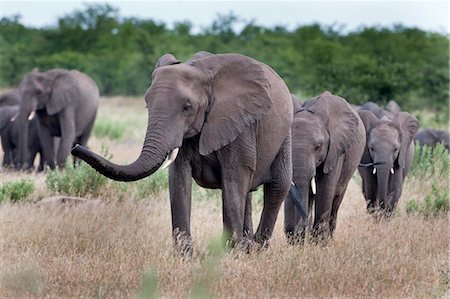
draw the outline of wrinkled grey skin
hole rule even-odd
[[[358,111],[366,129],[366,145],[361,163],[375,163],[375,166],[359,167],[358,169],[362,179],[362,187],[367,206],[368,212],[375,212],[381,209],[381,214],[388,217],[391,216],[401,195],[403,183],[410,168],[414,153],[414,147],[413,138],[418,129],[419,124],[416,118],[408,113],[404,112],[400,112],[391,120],[385,118],[379,119],[372,113],[368,111]],[[376,174],[372,173],[376,167]],[[393,175],[391,169],[394,171]]]
[[[337,213],[348,184],[360,161],[364,150],[366,138],[364,126],[358,115],[351,107],[346,100],[327,91],[319,96],[305,102],[299,109],[294,110],[292,133],[293,180],[300,190],[309,214],[309,219],[303,219],[291,200],[285,200],[285,232],[289,242],[296,243],[303,240],[306,230],[312,229],[313,236],[318,240],[326,240],[333,232],[336,226]],[[314,195],[311,188],[311,181],[314,177],[316,182],[316,194]]]
[[[415,136],[415,141],[421,146],[427,145],[433,148],[439,143],[443,144],[447,150],[449,152],[450,135],[449,131],[445,130],[440,130],[428,128],[423,128],[425,129],[420,129]]]
[[[56,154],[56,163],[59,167],[63,167],[72,147],[76,143],[86,145],[95,120],[99,99],[99,91],[94,81],[86,75],[76,70],[53,69],[45,72],[34,70],[25,76],[18,89],[22,100],[18,120],[20,124],[19,162],[22,167],[26,168],[27,147],[25,145],[28,138],[28,117],[34,110],[39,123],[39,138],[43,147],[44,162],[51,168],[55,168],[55,160],[54,137],[60,137],[60,145]]]
[[[19,112],[20,98],[18,92],[16,91],[11,92],[0,95],[0,134],[2,146],[4,153],[2,164],[3,167],[17,167],[18,151],[20,127],[17,117]],[[30,167],[25,170],[30,170],[33,166],[36,155],[39,153],[41,157],[38,171],[43,170],[42,149],[38,136],[38,124],[36,118],[31,119],[33,120],[29,120],[28,151],[27,163]]]
[[[190,221],[191,209],[191,190],[192,178],[202,187],[222,190],[224,229],[233,244],[248,245],[252,236],[250,204],[248,193],[255,190],[259,185],[264,184],[264,205],[259,226],[252,239],[263,245],[271,236],[280,206],[289,190],[292,177],[290,128],[292,121],[292,105],[289,91],[283,80],[268,66],[243,55],[233,54],[207,55],[181,64],[169,53],[160,58],[152,77],[152,83],[145,95],[148,111],[148,126],[141,155],[134,163],[124,166],[116,165],[78,145],[72,152],[105,176],[119,181],[134,181],[150,175],[158,169],[171,151],[180,147],[179,155],[169,169],[169,184],[174,246],[183,254],[190,254],[192,250]]]

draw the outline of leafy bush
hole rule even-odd
[[[59,193],[69,195],[84,196],[90,194],[97,195],[102,187],[107,183],[107,178],[99,173],[83,161],[75,167],[72,163],[66,162],[65,168],[62,170],[49,170],[46,174],[46,185],[49,190]]]
[[[9,201],[16,202],[20,200],[27,198],[35,189],[35,185],[33,181],[29,179],[19,179],[21,180],[7,182],[3,183],[0,188],[0,203],[6,200],[11,200]]]
[[[121,140],[126,130],[126,126],[122,123],[120,123],[104,118],[99,118],[101,119],[97,119],[94,126],[93,131],[94,136],[98,137],[99,138],[107,138],[113,140]]]
[[[411,214],[420,214],[426,217],[429,217],[441,215],[445,215],[450,209],[450,201],[449,194],[448,190],[440,189],[436,184],[432,184],[432,193],[426,196],[423,202],[420,202],[416,200],[410,200],[406,202],[406,213],[410,215]]]

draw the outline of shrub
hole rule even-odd
[[[29,179],[19,179],[21,180],[7,182],[3,183],[0,189],[0,202],[7,200],[14,202],[27,198],[35,189],[35,185],[33,181]]]
[[[97,195],[102,187],[107,183],[107,178],[99,173],[84,162],[82,162],[75,167],[72,163],[67,162],[63,170],[48,170],[46,174],[46,185],[49,190],[59,193],[69,195],[84,196],[89,194],[93,195]]]
[[[113,140],[119,140],[123,137],[126,130],[126,128],[125,124],[118,122],[113,121],[110,119],[104,118],[101,118],[97,119],[94,126],[93,131],[94,136],[95,136],[99,138],[107,138]]]

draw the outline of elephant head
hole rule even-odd
[[[128,165],[122,166],[114,164],[80,146],[73,148],[72,154],[81,158],[102,174],[115,180],[128,181],[138,180],[150,175],[160,167],[168,155],[173,161],[186,138],[198,137],[198,150],[201,155],[205,156],[225,146],[236,139],[239,134],[249,125],[263,117],[270,110],[272,103],[268,91],[269,85],[261,65],[256,61],[245,56],[234,54],[223,54],[219,55],[204,55],[200,58],[191,60],[187,63],[181,63],[172,55],[165,55],[158,61],[157,66],[152,75],[152,83],[145,95],[148,112],[148,125],[142,151],[136,161]]]
[[[304,201],[304,206],[311,210],[309,203],[316,192],[316,176],[319,178],[332,172],[336,166],[338,159],[354,142],[357,134],[359,121],[357,116],[350,106],[343,98],[334,95],[327,91],[319,96],[305,102],[301,108],[295,113],[292,128],[292,155],[294,171],[294,181],[301,190]],[[303,225],[307,221],[303,219]],[[300,219],[296,219],[296,224]],[[319,186],[323,188],[328,186]]]
[[[377,196],[376,200],[380,204],[381,208],[389,212],[394,208],[388,199],[388,189],[390,176],[399,170],[404,171],[405,168],[409,167],[407,157],[412,145],[412,141],[419,125],[417,119],[408,113],[404,112],[400,112],[391,120],[387,118],[378,119],[371,111],[358,111],[366,129],[366,146],[361,163],[368,163],[373,165],[373,170],[372,174],[377,176]]]

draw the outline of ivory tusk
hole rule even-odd
[[[311,186],[312,192],[315,196],[316,192],[316,186],[315,177],[313,177],[311,181]]]
[[[376,172],[376,168],[374,166],[372,174],[373,173],[375,176]]]
[[[13,122],[18,118],[19,114],[20,113],[15,114],[10,120],[12,122]]]
[[[394,169],[392,167],[390,170],[391,174],[394,174]]]
[[[28,117],[28,120],[31,121],[35,116],[35,111],[32,111]]]
[[[168,157],[161,167],[161,169],[165,169],[166,168],[175,161],[176,158],[178,154],[179,150],[179,148],[175,148],[169,155]]]

